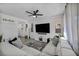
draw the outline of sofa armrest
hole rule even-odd
[[[71,47],[66,40],[64,40],[60,39],[58,44],[56,50],[57,55],[62,56],[76,56],[76,55],[72,49]]]

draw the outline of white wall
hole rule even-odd
[[[0,16],[1,14],[1,29],[0,27],[3,37],[3,39],[7,39],[7,40],[15,38],[13,37],[18,37],[18,29],[19,23],[20,25],[22,21],[24,25],[25,24],[29,24],[28,21],[14,17],[7,15],[1,13]],[[3,19],[9,19],[15,21],[13,22],[7,21],[3,21]],[[27,32],[22,32],[25,34]]]
[[[63,15],[56,15],[58,16],[48,17],[40,17],[32,19],[35,21],[31,22],[34,24],[33,28],[34,26],[34,32],[31,33],[31,37],[36,38],[34,39],[39,40],[39,38],[41,35],[44,39],[45,42],[47,38],[53,38],[54,35],[56,35],[55,30],[56,23],[57,24],[61,24],[63,30]],[[41,34],[36,33],[35,27],[35,24],[42,24],[43,23],[49,23],[50,25],[50,33],[45,34],[47,35]]]
[[[65,19],[66,18],[65,20],[66,24],[65,22],[66,26],[65,25],[66,28],[67,36],[68,40],[76,53],[78,53],[78,42],[77,29],[77,4],[67,4],[65,12],[65,17],[66,15]]]

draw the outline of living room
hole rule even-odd
[[[71,9],[67,9],[73,7],[73,9],[72,12],[74,11],[75,14],[76,10],[75,12],[76,7],[74,8],[76,5],[76,4],[56,3],[52,4],[54,3],[28,3],[30,4],[24,3],[10,3],[12,4],[4,3],[2,4],[0,4],[0,36],[2,36],[2,40],[0,40],[0,42],[1,46],[0,44],[1,49],[0,50],[2,54],[0,54],[1,55],[14,56],[18,55],[25,56],[31,55],[29,56],[65,56],[67,55],[74,56],[78,55],[78,49],[77,40],[76,41],[72,39],[73,40],[67,40],[71,37],[68,33],[72,33],[71,31],[72,29],[70,28],[69,31],[71,32],[68,32],[66,27],[70,26],[71,24],[69,25],[70,24],[67,25],[66,19],[70,19],[65,15],[68,15],[68,12],[66,11],[71,11]],[[72,36],[77,39],[76,37],[77,35],[76,36],[76,31],[77,30],[73,30],[75,34],[73,35]],[[73,26],[77,26],[76,24]],[[73,20],[74,24],[76,21],[74,22]],[[62,53],[60,52],[61,50],[62,52]],[[69,37],[66,36],[68,35]],[[75,16],[74,14],[73,16]],[[74,27],[72,28],[74,29]],[[61,48],[60,46],[61,44]],[[61,49],[62,47],[62,51]],[[76,42],[73,42],[74,41]],[[73,44],[74,43],[76,44]],[[10,51],[12,52],[9,52]],[[14,52],[15,51],[17,52]],[[71,53],[68,53],[69,52]]]

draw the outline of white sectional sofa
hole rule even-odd
[[[71,47],[66,40],[59,39],[59,42],[56,48],[52,43],[52,42],[51,40],[45,48],[44,48],[42,52],[46,53],[46,54],[54,56],[54,55],[59,56],[76,56],[76,55],[72,49]]]
[[[24,45],[20,48],[16,47],[12,45],[7,42],[4,42],[0,43],[0,49],[1,53],[5,56],[56,56],[54,55],[63,56],[76,56],[76,55],[72,49],[71,47],[66,40],[64,40],[60,39],[58,44],[56,48],[52,43],[52,41],[50,41],[42,51],[39,51],[33,48],[29,47],[25,45]],[[19,43],[18,42],[18,44],[19,44]],[[21,43],[21,45],[22,45],[22,44]]]
[[[23,45],[24,46],[20,49],[12,45],[7,42],[2,42],[0,45],[1,49],[0,47],[0,50],[4,56],[47,56],[47,54],[41,52],[33,48]]]

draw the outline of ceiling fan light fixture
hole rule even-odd
[[[37,16],[32,16],[35,18]]]

